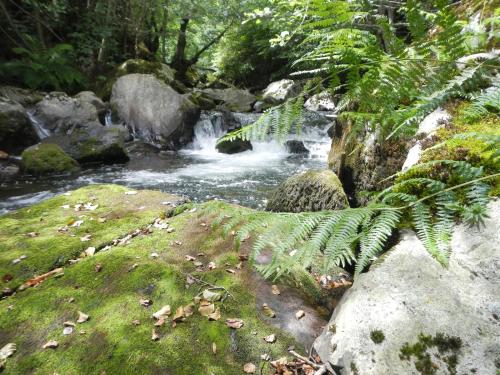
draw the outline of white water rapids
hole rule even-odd
[[[210,199],[219,199],[256,208],[263,208],[272,189],[291,175],[309,169],[320,169],[326,167],[326,161],[331,141],[327,134],[328,125],[321,128],[305,126],[300,138],[310,153],[309,155],[290,155],[284,146],[273,141],[267,142],[252,142],[253,150],[231,155],[219,153],[215,147],[218,138],[225,134],[219,113],[203,113],[194,130],[194,142],[176,153],[161,153],[147,152],[131,157],[131,161],[126,164],[83,169],[78,175],[74,176],[32,180],[28,179],[0,187],[0,213],[31,204],[68,190],[95,183],[115,183],[137,188],[159,189],[173,194],[184,195],[195,201],[204,201]],[[232,114],[243,126],[256,120],[255,114]],[[33,125],[42,133],[45,128],[32,116]]]

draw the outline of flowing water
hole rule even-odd
[[[253,150],[231,155],[218,153],[215,148],[216,140],[225,133],[218,113],[204,113],[195,127],[195,136],[192,144],[176,153],[146,152],[133,158],[126,164],[83,169],[78,175],[43,179],[26,179],[0,186],[0,214],[14,209],[35,203],[66,191],[90,184],[105,183],[121,184],[134,188],[150,188],[185,196],[195,201],[204,201],[212,199],[219,199],[255,208],[263,208],[273,188],[293,174],[309,169],[325,169],[330,140],[326,133],[328,126],[306,128],[300,137],[310,151],[310,155],[290,155],[284,147],[273,142],[253,143]],[[255,114],[233,114],[242,125],[255,121]],[[32,118],[38,132],[43,132],[43,127]]]

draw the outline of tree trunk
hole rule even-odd
[[[181,20],[176,48],[176,51],[171,64],[173,68],[177,70],[179,77],[181,78],[185,77],[186,72],[188,68],[185,53],[187,41],[186,36],[187,27],[190,20],[187,16]]]

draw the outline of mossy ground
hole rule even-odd
[[[135,195],[125,195],[126,188],[108,185],[87,187],[31,207],[0,217],[0,269],[3,276],[10,275],[14,278],[1,284],[14,288],[27,279],[59,266],[64,266],[64,276],[47,280],[36,287],[25,290],[0,301],[0,344],[15,342],[19,350],[7,362],[5,374],[35,373],[84,374],[98,373],[115,374],[240,374],[245,362],[260,363],[260,354],[269,353],[272,358],[282,357],[292,342],[288,335],[272,327],[258,313],[250,281],[248,263],[234,274],[226,272],[226,268],[236,269],[239,258],[231,239],[222,239],[220,232],[211,229],[208,217],[187,211],[168,219],[174,233],[155,228],[150,235],[139,235],[126,244],[85,258],[73,265],[68,265],[67,260],[76,257],[88,246],[99,246],[151,222],[156,218],[164,215],[165,207],[162,202],[176,199],[160,192],[142,191]],[[170,321],[156,329],[161,338],[157,341],[150,340],[154,321],[150,315],[168,303],[173,309],[190,303],[203,286],[195,283],[186,289],[187,272],[210,283],[226,287],[235,298],[227,298],[221,306],[222,318],[218,321],[209,321],[196,312],[174,328]],[[63,322],[77,319],[77,310],[90,315],[90,321],[78,325],[71,335],[63,336]],[[206,254],[198,259],[205,264],[212,260],[219,267],[211,271],[197,272],[193,263],[185,260],[186,254],[195,256],[200,253]],[[89,201],[100,204],[97,210],[75,212],[61,207]],[[225,318],[241,318],[245,322],[243,328],[233,331],[224,324]],[[59,233],[57,229],[76,219],[84,220],[83,224],[67,233]],[[41,349],[48,340],[58,340],[58,349]],[[269,345],[262,338],[272,333],[277,335],[277,342]],[[138,303],[141,298],[152,299],[153,305],[147,309]],[[81,242],[79,237],[92,233],[91,242]],[[22,255],[28,257],[16,265],[12,260]],[[228,215],[239,208],[226,205]],[[40,233],[36,238],[25,236],[30,232]],[[99,273],[95,269],[97,262],[103,267]],[[159,258],[151,258],[151,252],[158,252]],[[217,348],[216,356],[212,351],[213,342]],[[140,320],[140,325],[132,325],[133,320]],[[108,219],[104,222],[98,222],[103,217]]]

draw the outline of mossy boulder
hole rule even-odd
[[[37,144],[39,145],[32,146],[22,152],[22,168],[25,172],[36,175],[41,175],[74,172],[78,170],[79,166],[77,162],[67,154],[58,146],[54,144]]]
[[[266,208],[268,211],[283,212],[298,212],[311,211],[334,210],[350,207],[341,183],[336,174],[328,170],[311,170],[291,177],[278,187],[269,200]]]
[[[235,139],[233,140],[224,140],[217,143],[216,148],[219,153],[230,154],[234,154],[243,152],[248,151],[254,148],[249,140]]]
[[[268,374],[271,365],[260,357],[266,352],[273,361],[287,355],[287,348],[293,344],[298,352],[305,348],[283,329],[289,318],[302,334],[315,332],[309,325],[316,310],[311,306],[295,305],[274,318],[265,317],[261,311],[262,301],[256,297],[256,290],[267,289],[269,294],[267,302],[270,306],[278,300],[291,298],[284,288],[281,296],[272,295],[270,282],[255,284],[251,267],[247,262],[241,262],[240,257],[249,252],[248,241],[237,251],[231,238],[224,238],[219,230],[210,226],[215,218],[210,212],[233,216],[247,209],[218,202],[197,206],[197,213],[189,203],[183,205],[180,198],[160,192],[143,190],[135,192],[127,188],[113,185],[93,185],[61,195],[36,205],[0,217],[0,277],[6,298],[0,300],[0,335],[4,343],[11,342],[17,344],[17,352],[6,361],[5,374],[38,373],[177,374],[241,374],[245,363],[252,362]],[[230,292],[224,302],[214,302],[220,310],[221,319],[211,321],[199,313],[195,297],[212,285],[217,286],[216,293]],[[28,280],[62,266],[63,270],[34,287],[20,287]],[[165,305],[171,305],[172,313],[161,326],[155,326],[152,314]],[[173,324],[173,316],[178,308],[195,302],[194,313]],[[245,324],[239,329],[231,329],[224,323],[227,318],[241,318]],[[72,333],[64,336],[63,327],[68,320],[77,324]],[[306,319],[295,319],[295,307],[307,311]],[[79,310],[90,316],[89,320],[83,323],[76,322]],[[57,340],[57,349],[42,349],[43,345],[50,340]],[[262,338],[271,334],[276,334],[276,343],[266,343]],[[89,247],[97,249],[93,256],[82,256]],[[140,304],[141,299],[151,300],[150,308]],[[208,269],[208,262],[214,262],[216,269]],[[158,340],[152,340],[153,328],[158,335]],[[196,257],[196,263],[187,259],[187,255]],[[160,227],[152,225],[162,219]],[[162,228],[166,220],[170,229]]]
[[[128,154],[125,150],[125,141],[129,138],[129,134],[126,128],[120,125],[104,126],[97,122],[93,122],[80,127],[75,128],[71,134],[50,136],[42,140],[42,143],[56,144],[62,148],[65,152],[80,163],[103,163],[108,164],[125,162],[129,160]]]

